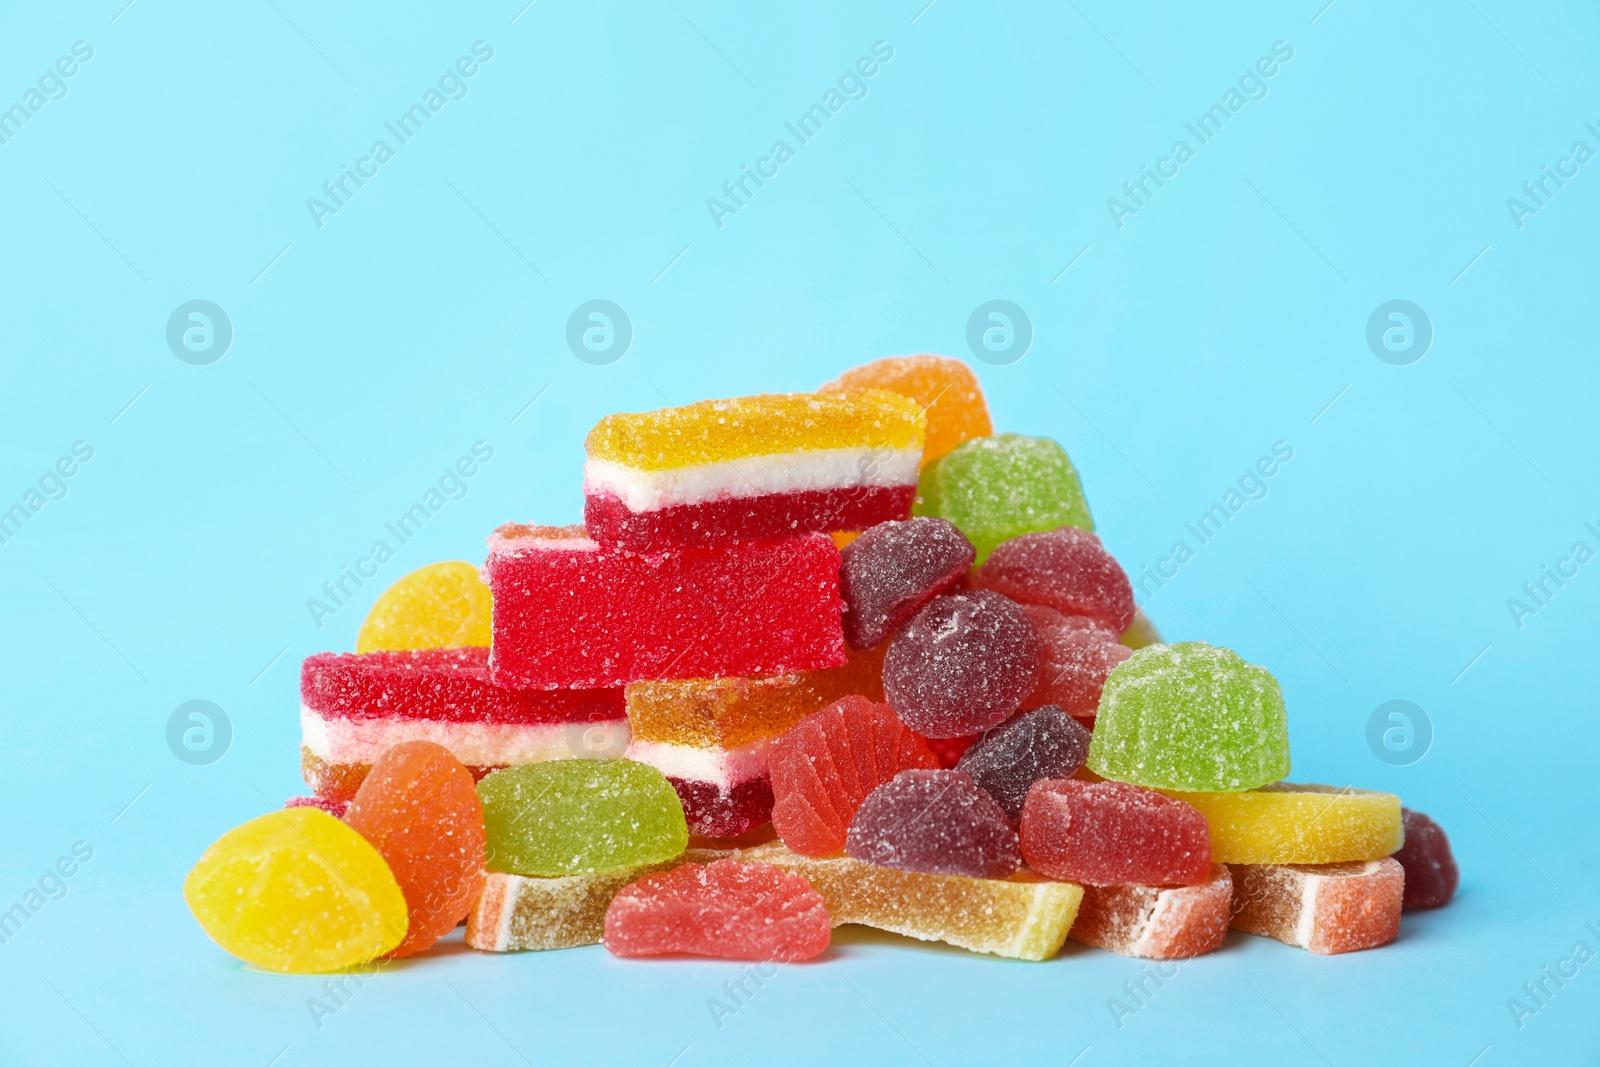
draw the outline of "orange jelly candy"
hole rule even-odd
[[[927,427],[922,462],[924,466],[968,439],[992,435],[993,427],[982,390],[973,371],[961,360],[935,355],[915,355],[880,359],[847,371],[836,380],[820,387],[819,392],[872,388],[888,390],[914,399],[926,409]]]
[[[409,922],[406,937],[389,955],[400,958],[424,951],[466,917],[484,882],[486,836],[481,804],[472,774],[443,746],[431,741],[417,740],[394,745],[378,757],[351,802],[344,820],[378,850],[393,872],[406,900]]]

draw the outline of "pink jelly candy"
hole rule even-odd
[[[999,724],[1012,715],[1036,687],[1040,642],[1028,618],[1016,603],[995,592],[973,591],[935,597],[892,638],[885,660],[883,678],[886,700],[909,726],[927,737],[955,737],[977,733]]]
[[[894,779],[874,790],[859,807],[849,829],[846,850],[854,858],[874,865],[920,873],[985,878],[1006,878],[1020,866],[1018,839],[1003,809],[966,774],[958,770],[912,770],[901,771]]]
[[[847,606],[843,621],[846,641],[859,652],[876,647],[934,596],[951,587],[967,572],[976,554],[973,545],[954,525],[942,518],[922,517],[880,523],[868,529],[843,549],[840,576],[840,592]]]
[[[832,921],[822,897],[801,877],[765,863],[745,864],[728,858],[707,864],[687,863],[665,872],[649,874],[618,891],[605,913],[603,943],[612,954],[627,957],[685,954],[731,959],[790,962],[815,957],[828,948]]]
[[[1037,625],[1041,654],[1038,682],[1034,691],[1024,703],[1025,707],[1054,705],[1081,719],[1094,716],[1107,678],[1112,669],[1132,655],[1132,651],[1120,643],[1115,635],[1097,626]]]
[[[1459,882],[1459,874],[1446,833],[1426,814],[1402,808],[1404,844],[1394,858],[1404,869],[1404,884],[1403,907],[1408,910],[1436,908],[1447,904],[1452,898]]]
[[[1133,593],[1127,575],[1094,533],[1066,525],[1053,530],[1022,535],[1000,544],[970,578],[973,587],[994,590],[1021,602],[1052,607],[1066,615],[1079,615],[1101,620],[1120,633],[1127,629],[1134,615]]]
[[[349,801],[315,796],[295,796],[289,798],[284,805],[285,809],[299,807],[316,807],[337,818],[343,818],[348,808]]]
[[[1013,822],[1020,819],[1029,790],[1041,779],[1069,779],[1084,765],[1091,737],[1090,732],[1060,708],[1047,705],[1018,715],[987,733],[963,755],[956,769],[970,775],[975,783],[995,800]]]
[[[1027,796],[1021,819],[1021,851],[1029,867],[1049,877],[1091,885],[1137,884],[1153,886],[1197,884],[1209,880],[1211,866],[1208,825],[1202,813],[1190,804],[1138,786],[1114,781],[1044,780],[1034,785]]]
[[[1070,630],[1095,630],[1101,632],[1114,639],[1119,636],[1110,624],[1103,620],[1081,615],[1066,615],[1054,608],[1041,605],[1018,603],[1038,632],[1042,633],[1045,629],[1058,627]]]

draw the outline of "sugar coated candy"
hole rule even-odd
[[[668,860],[685,850],[689,834],[677,794],[657,769],[630,760],[559,760],[513,767],[494,772],[477,784],[486,823],[490,869],[532,876],[558,876],[587,873]]]
[[[477,646],[488,647],[491,639],[492,596],[473,565],[456,560],[428,565],[401,577],[377,599],[357,633],[356,652]]]
[[[661,772],[677,792],[691,833],[707,837],[720,838],[738,836],[770,820],[773,800],[767,762],[770,739],[761,739],[736,747],[698,747],[650,741],[636,737],[630,744],[626,758],[650,765]]]
[[[1046,706],[1019,714],[983,735],[962,757],[956,768],[971,776],[976,785],[992,796],[1013,822],[1020,819],[1029,790],[1041,779],[1069,779],[1083,766],[1090,742],[1090,732],[1058,707]]]
[[[1058,953],[1077,912],[1083,889],[1073,883],[1048,880],[1023,869],[1007,879],[982,879],[911,872],[864,863],[849,856],[815,858],[798,854],[776,842],[741,852],[741,860],[776,865],[804,877],[822,897],[835,925],[858,924],[926,941],[943,942],[973,951],[1014,959],[1039,961]]]
[[[431,741],[410,741],[394,746],[379,757],[349,805],[344,821],[377,848],[397,880],[408,904],[407,936],[390,954],[400,958],[423,951],[465,919],[482,886],[485,872],[485,830],[481,805],[472,775],[446,748]]]
[[[490,871],[468,917],[464,941],[472,948],[489,952],[562,949],[601,943],[605,914],[617,892],[645,875],[669,869],[685,862],[706,863],[736,855],[737,851],[690,848],[669,860],[586,874],[552,877],[534,877]]]
[[[1280,685],[1267,669],[1247,663],[1232,650],[1194,642],[1144,647],[1113,669],[1106,681],[1099,705],[1087,767],[1103,777],[1156,788],[1192,791],[1233,791],[1249,789],[1282,779],[1290,770],[1286,715]]]
[[[208,848],[185,879],[183,896],[205,933],[233,956],[267,970],[289,973],[314,973],[347,968],[392,951],[403,941],[407,930],[407,904],[400,887],[380,853],[354,829],[316,807],[296,807],[263,815],[228,832]]]
[[[772,822],[782,840],[795,852],[821,857],[844,849],[847,833],[860,803],[875,789],[905,769],[937,767],[937,761],[923,741],[888,707],[857,696],[849,696],[806,718],[775,741],[767,756],[774,799]]]
[[[912,769],[903,771],[871,792],[857,809],[847,836],[846,852],[864,862],[907,871],[978,878],[1006,878],[1021,866],[1017,837],[1003,809],[966,774],[959,770]]]
[[[1121,640],[1124,645],[1134,651],[1147,646],[1162,643],[1161,634],[1152,621],[1141,611],[1136,611],[1132,622],[1122,635]]]
[[[1064,449],[1053,440],[1007,433],[966,441],[922,470],[913,514],[946,518],[959,528],[975,546],[978,561],[983,562],[1001,542],[1025,534],[1069,525],[1093,531],[1094,525],[1075,470]]]
[[[1194,885],[1210,879],[1211,859],[1205,819],[1191,806],[1147,789],[1112,781],[1094,783],[1071,779],[1038,781],[1028,793],[1021,819],[1021,846],[1024,859],[1032,869],[1049,876],[1090,885],[1138,884],[1145,885]]]
[[[973,591],[935,597],[893,637],[885,659],[883,681],[887,701],[908,725],[927,737],[952,737],[969,735],[995,726],[1013,714],[1036,687],[1040,642],[1028,618],[1013,601],[990,591]]]
[[[1035,690],[1024,702],[1024,708],[1052,704],[1081,719],[1094,719],[1106,680],[1113,669],[1131,656],[1132,652],[1117,640],[1116,635],[1083,617],[1064,617],[1048,608],[1025,607],[1039,637],[1040,665]],[[1039,616],[1046,611],[1061,622],[1041,621]]]
[[[802,877],[768,864],[742,862],[728,857],[709,864],[687,863],[665,872],[647,875],[617,893],[605,916],[604,945],[618,957],[686,954],[732,959],[793,962],[813,958],[827,949],[831,936],[832,921],[822,897]]]
[[[925,410],[927,419],[923,464],[927,464],[968,439],[991,435],[993,429],[985,399],[975,374],[961,360],[935,355],[915,355],[880,359],[847,371],[836,380],[820,387],[821,393],[851,389],[874,388],[889,390],[912,398]]]
[[[1069,936],[1075,940],[1126,956],[1164,960],[1188,958],[1208,953],[1223,946],[1231,921],[1232,881],[1228,866],[1213,863],[1209,880],[1192,886],[1170,887],[1135,885],[1087,886]]]
[[[348,808],[348,801],[329,798],[312,795],[313,796],[297,796],[289,798],[284,805],[285,808],[308,807],[318,808],[337,818],[342,819]]]
[[[878,646],[934,596],[954,586],[965,575],[975,556],[971,543],[947,520],[922,516],[902,522],[883,522],[868,529],[842,551],[840,590],[846,606],[843,622],[846,640],[854,650]]]
[[[1319,865],[1230,865],[1234,881],[1233,927],[1254,934],[1271,937],[1315,954],[1326,955],[1368,949],[1390,942],[1397,936],[1401,917],[1405,872],[1392,857],[1373,861]]]
[[[620,758],[628,743],[628,732],[621,689],[577,690],[527,690],[506,688],[490,680],[488,648],[470,648],[316,654],[303,661],[301,676],[302,771],[317,795],[344,801],[353,797],[374,760],[392,746],[416,739],[441,743],[478,778],[499,767],[558,758]]]
[[[622,413],[605,417],[588,435],[584,482],[586,527],[597,541],[654,553],[669,545],[702,546],[803,533],[861,529],[881,521],[907,517],[914,494],[927,423],[920,404],[895,392],[868,389],[818,394],[772,394],[702,402],[638,414]]]
[[[766,675],[839,666],[846,662],[838,587],[839,552],[825,533],[645,554],[604,546],[586,537],[581,527],[543,527],[508,524],[491,536],[485,570],[494,598],[494,633],[489,665],[495,681],[504,686],[541,689],[610,687],[646,679]]]
[[[1102,545],[1097,534],[1071,525],[1022,535],[999,544],[972,576],[970,585],[1002,593],[1017,602],[1047,606],[1069,616],[1082,616],[1098,620],[1119,635],[1130,626],[1135,612],[1131,585],[1121,566]]]
[[[1445,831],[1426,814],[1403,808],[1404,844],[1393,858],[1403,867],[1405,876],[1403,905],[1406,910],[1438,908],[1452,900],[1459,882],[1459,873]]]
[[[1352,788],[1278,782],[1252,791],[1205,793],[1167,791],[1167,795],[1178,798],[1198,809],[1208,822],[1212,854],[1215,862],[1249,864],[1317,864],[1373,860],[1392,854],[1401,847],[1404,836],[1399,798],[1393,794]]]

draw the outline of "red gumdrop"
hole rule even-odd
[[[1094,630],[1105,634],[1113,640],[1119,639],[1119,635],[1110,624],[1103,620],[1081,615],[1066,615],[1054,608],[1041,605],[1018,603],[1038,633],[1042,635],[1047,629],[1060,628],[1072,631],[1083,630]]]
[[[832,922],[822,897],[801,877],[768,864],[747,864],[723,858],[708,865],[686,863],[668,871],[647,875],[618,892],[605,912],[603,943],[612,954],[625,957],[684,954],[730,959],[791,962],[815,957],[829,947]]]
[[[1096,625],[1075,628],[1067,625],[1037,627],[1041,653],[1037,687],[1023,704],[1024,708],[1054,705],[1074,716],[1089,717],[1095,715],[1105,682],[1112,669],[1132,656],[1132,650],[1121,644],[1114,634]]]
[[[1195,885],[1210,879],[1209,829],[1202,813],[1190,804],[1138,786],[1114,781],[1093,782],[1072,779],[1039,781],[1028,791],[1021,818],[1022,855],[1031,868],[1048,877],[1090,885]]]
[[[873,791],[860,806],[849,829],[846,850],[854,858],[873,865],[921,873],[995,879],[1009,877],[1020,864],[1017,835],[1002,808],[963,771],[914,769],[903,771]]]
[[[1120,564],[1105,550],[1096,534],[1073,527],[1062,527],[1048,531],[1026,534],[1000,544],[971,576],[972,587],[993,590],[1021,602],[1051,607],[1069,616],[1078,615],[1101,620],[1120,634],[1131,624],[1135,610],[1131,585]]]
[[[1426,814],[1402,808],[1404,844],[1394,857],[1404,869],[1403,909],[1427,909],[1441,907],[1452,899],[1459,882],[1459,872],[1444,830]]]
[[[955,585],[966,573],[976,556],[972,543],[949,521],[934,517],[918,517],[903,521],[888,521],[872,526],[843,549],[840,572],[840,592],[847,609],[842,619],[846,641],[859,652],[876,647],[937,594]]]
[[[980,590],[935,597],[892,638],[884,663],[883,680],[887,702],[916,731],[927,737],[960,737],[983,731],[1009,718],[1036,687],[1040,644],[1031,622],[1018,605],[1001,594]]]
[[[806,717],[772,743],[769,753],[769,772],[773,794],[772,823],[782,841],[791,851],[811,856],[829,856],[844,849],[848,830],[859,804],[876,788],[908,768],[937,768],[938,761],[925,744],[889,707],[852,694]]]

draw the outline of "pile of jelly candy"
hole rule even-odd
[[[1441,907],[1459,880],[1445,832],[1386,792],[1291,783],[1285,700],[1275,676],[1228,649],[1198,642],[1163,643],[1097,535],[1074,465],[1056,441],[994,432],[978,380],[960,360],[916,355],[870,362],[813,393],[745,397],[603,419],[588,436],[583,526],[503,525],[489,537],[486,563],[440,562],[403,577],[376,601],[351,653],[317,653],[301,667],[302,773],[312,792],[221,836],[188,874],[184,896],[204,931],[234,956],[266,970],[315,973],[424,952],[463,922],[468,946],[489,952],[602,945],[618,956],[692,955],[795,962],[825,954],[835,925],[858,924],[1013,959],[1046,960],[1072,939],[1124,955],[1167,960],[1213,952],[1234,928],[1324,954],[1371,948],[1395,939],[1403,909]]]

